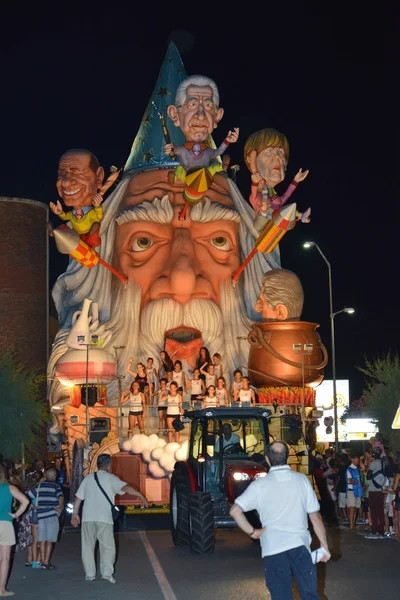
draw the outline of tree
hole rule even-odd
[[[358,368],[366,377],[367,387],[363,395],[364,409],[368,416],[372,419],[378,421],[379,430],[385,438],[389,440],[389,444],[393,450],[400,450],[400,431],[391,429],[394,417],[400,402],[400,358],[397,354],[393,355],[389,352],[386,356],[376,358],[373,362],[365,358],[365,367]]]
[[[0,352],[0,450],[3,456],[11,458],[21,457],[22,443],[28,448],[33,444],[35,437],[48,419],[48,413],[46,405],[42,398],[42,391],[46,377],[34,369],[29,369],[17,361],[13,351]]]

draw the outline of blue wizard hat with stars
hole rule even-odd
[[[179,162],[164,154],[164,147],[167,142],[164,135],[161,116],[165,119],[165,125],[168,131],[171,142],[175,145],[185,144],[186,139],[180,128],[176,127],[167,115],[167,106],[174,104],[176,92],[180,84],[187,76],[180,56],[175,44],[171,42],[169,46],[154,89],[147,106],[138,131],[133,143],[130,154],[124,169],[125,175],[151,168],[163,168],[176,167]]]

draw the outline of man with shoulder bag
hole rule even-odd
[[[102,578],[114,584],[116,582],[113,576],[116,550],[115,546],[113,522],[118,518],[118,512],[115,508],[115,495],[128,494],[142,498],[144,505],[149,506],[146,497],[137,490],[111,473],[112,461],[111,456],[102,453],[97,460],[98,472],[86,475],[76,493],[71,523],[74,527],[78,527],[81,521],[79,515],[80,505],[83,500],[81,537],[82,559],[87,581],[93,581],[96,577],[96,567],[94,553],[96,542],[99,541],[100,569]]]

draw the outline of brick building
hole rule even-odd
[[[43,203],[25,199],[5,197],[0,196],[0,222],[1,226],[0,241],[0,349],[15,348],[18,358],[28,366],[39,367],[45,374],[47,365],[49,338],[48,245],[48,237],[46,229],[48,218],[48,207]]]

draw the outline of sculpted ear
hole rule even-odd
[[[223,108],[219,108],[217,111],[215,119],[214,129],[215,128],[217,127],[217,125],[222,118],[224,114],[224,110]]]
[[[170,118],[176,127],[180,126],[179,112],[174,104],[167,107],[167,113]]]
[[[250,168],[250,172],[253,173],[257,171],[256,161],[257,155],[257,154],[256,150],[252,150],[247,156],[246,159],[248,162]]]
[[[283,304],[278,304],[275,308],[276,319],[279,320],[287,320],[288,318],[288,311],[287,307]]]
[[[96,172],[96,175],[97,189],[100,189],[102,186],[104,179],[105,175],[103,167],[99,167]]]

